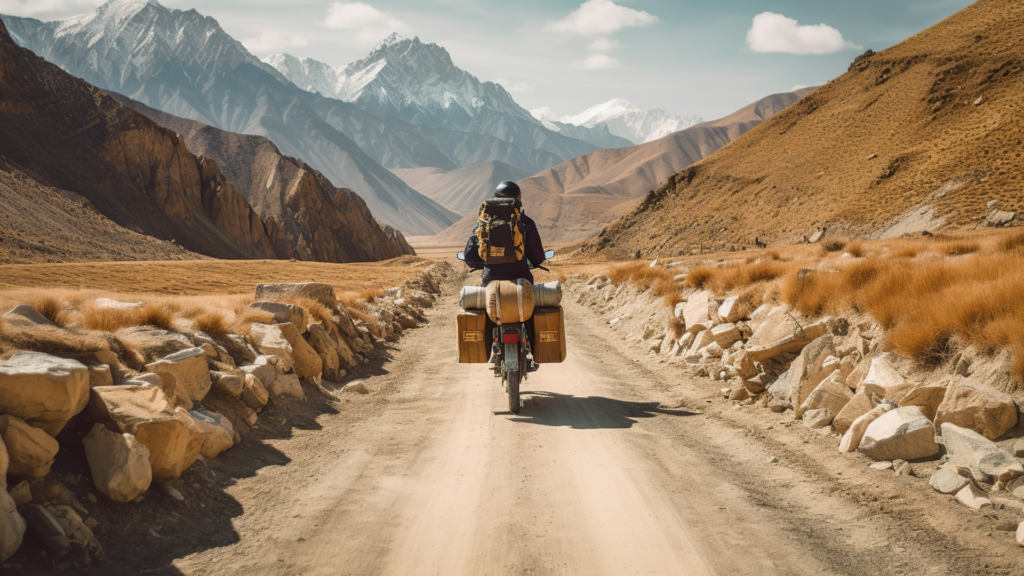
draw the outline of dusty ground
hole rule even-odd
[[[818,436],[786,417],[755,408],[733,409],[708,382],[691,381],[675,368],[624,350],[620,339],[587,309],[567,304],[570,358],[562,365],[547,365],[524,385],[526,402],[519,417],[506,412],[506,397],[482,365],[458,365],[454,355],[455,307],[450,296],[430,313],[431,323],[404,336],[398,346],[377,349],[384,367],[361,373],[370,395],[345,394],[330,405],[315,397],[303,413],[268,415],[268,427],[203,470],[221,490],[217,506],[199,513],[195,527],[146,541],[147,553],[125,556],[102,572],[208,575],[235,574],[574,574],[1021,574],[1024,558],[1010,531],[1024,514],[1016,508],[975,513],[928,489],[924,480],[869,469],[867,458],[836,453],[834,439]]]
[[[341,290],[357,291],[384,286],[401,285],[431,263],[425,259],[407,256],[382,262],[341,264],[268,260],[239,261],[215,260],[172,262],[108,262],[49,264],[18,264],[0,265],[0,290],[25,287],[38,288],[77,288],[95,290],[107,290],[117,293],[148,293],[182,295],[205,294],[250,294],[258,283],[289,282],[326,282]]]

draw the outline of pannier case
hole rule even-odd
[[[485,310],[469,310],[457,316],[458,333],[459,363],[487,363],[490,355],[490,344],[492,339],[488,325],[488,318]]]
[[[564,316],[562,308],[535,308],[534,313],[534,332],[531,342],[535,361],[539,364],[550,363],[561,363],[566,357],[567,352],[564,323]]]

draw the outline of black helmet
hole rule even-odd
[[[495,193],[495,197],[500,198],[516,198],[521,196],[521,191],[518,185],[512,181],[503,181],[497,187]]]

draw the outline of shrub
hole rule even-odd
[[[847,245],[847,240],[840,238],[828,238],[824,240],[820,244],[822,250],[827,253],[842,251]]]
[[[384,297],[386,293],[383,289],[377,288],[371,288],[360,292],[350,291],[345,291],[338,295],[338,300],[347,307],[355,307],[359,305],[357,301],[362,300],[368,303],[372,302],[377,298]]]
[[[846,251],[848,253],[852,256],[859,258],[864,256],[866,252],[865,248],[862,241],[858,240],[854,240],[847,246]]]
[[[167,330],[173,330],[173,315],[170,309],[150,303],[138,308],[108,308],[92,305],[87,307],[83,312],[83,324],[86,329],[108,332],[115,332],[121,329],[137,326],[151,325]]]
[[[227,334],[231,331],[224,313],[213,311],[208,311],[199,314],[191,320],[195,329],[215,337],[222,336]]]

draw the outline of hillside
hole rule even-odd
[[[173,116],[151,108],[120,95],[113,95],[123,104],[180,135],[191,152],[215,160],[230,181],[242,194],[267,225],[272,240],[280,251],[286,251],[300,260],[330,262],[378,261],[414,253],[398,231],[382,228],[360,197],[350,190],[335,187],[327,178],[298,159],[283,155],[268,138],[226,132],[198,122]]]
[[[177,243],[190,251],[215,257],[235,259],[279,257],[261,220],[211,160],[194,157],[176,135],[125,107],[111,97],[16,45],[0,22],[0,134],[0,160],[7,175],[3,180],[3,194],[7,212],[2,236],[23,235],[52,248],[38,257],[42,259],[76,259],[91,255],[129,259],[167,254],[167,250],[139,240],[130,231]],[[137,243],[137,250],[112,245],[115,236]],[[14,249],[12,259],[31,260],[33,254]],[[40,199],[57,195],[65,198],[42,206]],[[86,243],[81,236],[87,230],[101,235]]]
[[[624,148],[600,150],[571,160],[519,182],[524,194],[524,203],[529,214],[537,221],[544,239],[549,243],[581,240],[593,235],[635,206],[641,197],[662,184],[669,176],[707,156],[798,100],[812,90],[805,90],[768,96],[722,119],[697,125],[646,144]],[[438,236],[439,241],[454,242],[466,237],[476,221],[470,214]]]
[[[849,71],[708,158],[674,176],[633,211],[610,227],[585,250],[601,252],[612,249],[645,255],[689,253],[702,243],[706,249],[753,244],[756,236],[770,244],[800,241],[819,226],[831,233],[882,237],[927,231],[982,228],[993,209],[1016,214],[1024,207],[1021,148],[1024,126],[1024,75],[1020,74],[1024,58],[1024,4],[1008,0],[983,0],[884,52],[858,57]]]
[[[482,201],[493,196],[493,192],[499,183],[507,180],[518,181],[529,176],[529,173],[510,165],[499,162],[491,161],[473,164],[450,172],[432,168],[422,168],[406,170],[394,170],[394,172],[413,188],[451,210],[460,214],[475,213]]]

